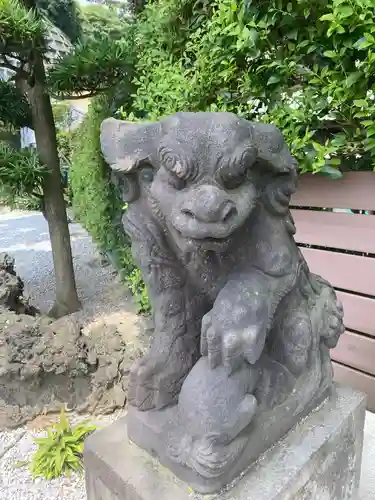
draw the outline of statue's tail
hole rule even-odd
[[[179,464],[188,467],[196,472],[201,476],[205,478],[211,478],[220,477],[225,471],[229,469],[232,463],[237,459],[246,443],[248,439],[242,438],[237,438],[228,444],[224,444],[222,440],[222,436],[212,434],[195,440],[189,435],[185,434],[182,438],[171,438],[168,450],[168,455],[170,459]]]
[[[220,437],[212,435],[199,440],[194,443],[192,448],[192,452],[188,458],[187,465],[203,477],[208,478],[214,478],[222,476],[229,469],[239,456],[247,442],[248,438],[236,438],[228,444],[224,444],[220,441]]]

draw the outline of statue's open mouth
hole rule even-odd
[[[214,224],[208,225],[197,226],[196,228],[188,228],[181,225],[173,225],[173,230],[177,233],[179,237],[186,239],[190,239],[201,243],[205,241],[217,242],[221,242],[227,239],[231,235],[233,231],[232,227],[223,224],[219,224],[216,228]]]
[[[182,232],[175,228],[176,241],[184,242],[189,246],[200,248],[204,250],[210,250],[218,252],[223,251],[227,247],[230,242],[230,238],[228,236],[218,237],[200,235],[196,236],[191,235],[187,234],[183,234]]]
[[[224,235],[219,237],[211,236],[207,236],[203,234],[199,235],[190,234],[184,233],[178,229],[176,227],[175,229],[176,233],[177,233],[179,238],[196,242],[200,244],[207,242],[208,243],[218,243],[218,244],[222,243],[227,239],[229,235]]]
[[[203,237],[189,238],[200,243],[205,242],[219,243],[223,243],[223,241],[228,237],[214,237],[208,236],[210,237],[201,236]]]
[[[215,235],[213,226],[211,228],[200,226],[196,231],[182,227],[177,227],[174,224],[170,226],[170,232],[175,235],[173,238],[179,247],[186,250],[190,247],[190,249],[200,249],[208,251],[223,252],[230,244],[232,239],[231,236],[233,232],[228,227],[224,228],[223,225],[219,228],[218,235]]]

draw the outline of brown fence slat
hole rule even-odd
[[[345,292],[338,291],[337,294],[338,298],[342,301],[344,308],[344,322],[347,328],[368,334],[375,337],[375,300]],[[375,357],[374,359],[374,366],[375,364]]]
[[[314,245],[361,252],[375,253],[375,216],[370,215],[348,214],[321,211],[299,210],[292,210],[292,214],[296,225],[297,232],[295,238],[298,243],[309,244]],[[374,190],[374,199],[375,197],[375,188]]]
[[[375,172],[351,172],[345,174],[343,178],[334,180],[322,175],[302,174],[299,179],[299,186],[291,201],[293,206],[336,208],[344,208],[370,210],[375,210]]]
[[[345,332],[341,337],[336,348],[331,351],[331,355],[332,359],[345,365],[349,365],[352,367],[371,375],[375,375],[375,339],[365,337],[355,333],[349,332]]]
[[[375,295],[375,258],[370,258],[348,254],[300,247],[312,272],[320,275],[329,281],[334,287],[349,291],[370,295]]]
[[[367,394],[367,408],[371,411],[375,412],[375,378],[369,375],[360,372],[348,367],[333,362],[334,372],[334,376],[336,381],[342,385],[347,386],[352,388],[363,392]]]

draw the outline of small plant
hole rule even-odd
[[[71,426],[62,408],[59,422],[53,425],[47,431],[47,436],[35,439],[38,448],[33,457],[30,466],[30,470],[34,478],[41,477],[50,480],[60,476],[64,474],[68,475],[73,471],[81,472],[83,468],[82,461],[82,457],[84,442],[85,438],[95,430],[97,426],[91,425],[86,421],[80,423],[75,426]]]
[[[135,299],[138,306],[138,314],[149,314],[151,311],[151,306],[148,295],[147,290],[140,271],[138,268],[136,268],[126,277],[126,281]]]
[[[21,150],[17,150],[4,141],[0,141],[0,183],[2,196],[8,196],[9,200],[13,198],[30,198],[37,197],[41,192],[44,178],[47,171],[40,161],[37,152],[32,148],[25,148]]]

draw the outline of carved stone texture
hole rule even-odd
[[[248,471],[217,494],[209,495],[192,494],[186,484],[179,480],[148,453],[128,441],[126,417],[120,419],[111,425],[93,434],[86,440],[84,454],[87,500],[313,500],[358,500],[366,401],[364,396],[346,388],[336,387],[333,395],[312,412],[266,452],[262,456]]]
[[[311,273],[293,238],[295,228],[289,209],[290,196],[295,190],[298,168],[279,130],[271,125],[251,123],[228,113],[179,113],[154,123],[131,123],[110,119],[104,121],[101,130],[102,151],[129,206],[123,218],[124,227],[132,239],[133,254],[143,273],[154,310],[155,336],[150,352],[133,367],[130,379],[129,437],[139,445],[154,453],[179,476],[201,492],[214,492],[234,478],[329,394],[332,383],[332,371],[329,350],[335,346],[343,330],[342,309],[331,286],[321,278]]]

